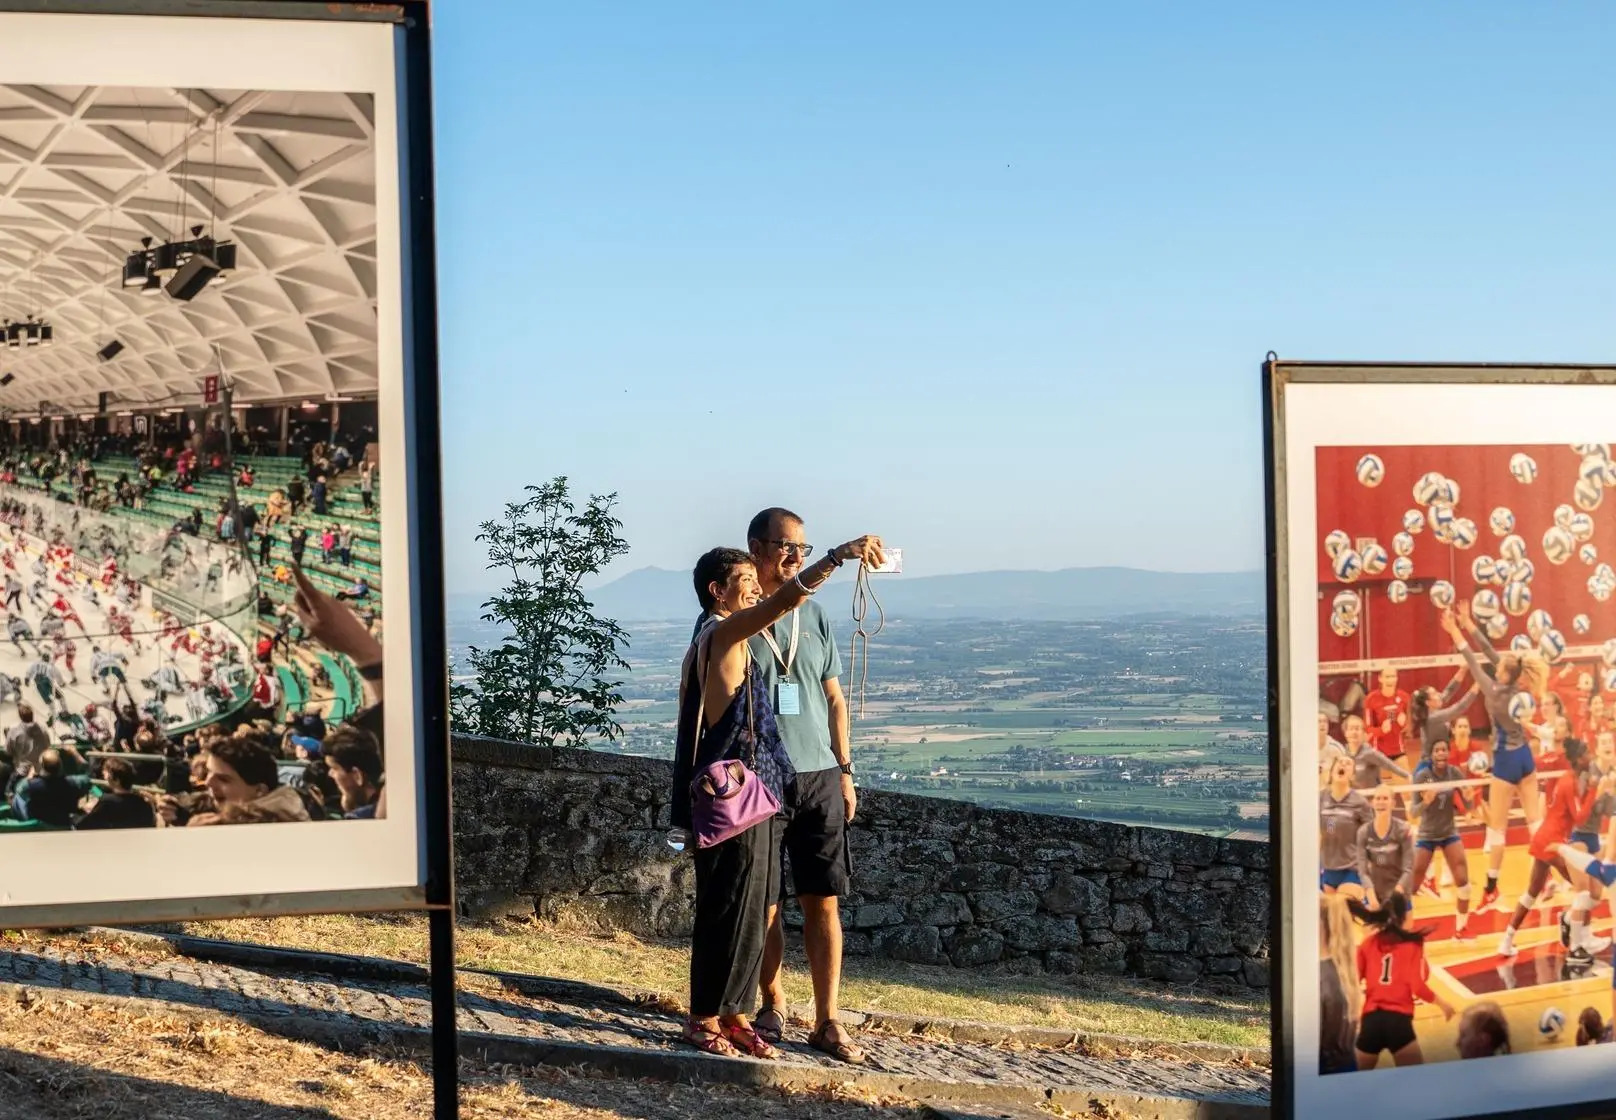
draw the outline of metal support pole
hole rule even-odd
[[[432,1058],[434,1093],[433,1120],[458,1120],[458,1045],[454,929],[454,908],[440,906],[429,911],[429,928],[430,998],[432,1018]]]

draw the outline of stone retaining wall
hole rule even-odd
[[[1006,810],[877,790],[863,791],[851,835],[855,891],[842,906],[846,953],[965,968],[996,967],[1028,972],[1132,974],[1181,982],[1212,974],[1266,987],[1268,980],[1269,852],[1267,844]],[[672,765],[663,761],[586,751],[553,751],[522,744],[459,738],[454,743],[455,842],[459,897],[466,913],[572,914],[643,936],[688,936],[692,918],[693,866],[666,845]]]

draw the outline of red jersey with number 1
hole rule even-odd
[[[1399,689],[1390,698],[1378,689],[1367,697],[1365,704],[1366,733],[1370,743],[1387,756],[1400,759],[1404,754],[1404,739],[1407,728],[1398,722],[1400,716],[1406,716],[1410,706],[1409,693]],[[1390,730],[1382,730],[1382,725],[1389,722]]]
[[[1544,819],[1532,838],[1529,850],[1534,859],[1547,863],[1553,859],[1555,845],[1569,843],[1572,832],[1587,819],[1598,795],[1598,785],[1591,775],[1585,775],[1586,789],[1579,792],[1578,777],[1575,773],[1565,773],[1555,781]]]
[[[1382,931],[1374,934],[1361,943],[1357,952],[1357,968],[1365,986],[1364,1014],[1378,1010],[1413,1016],[1416,997],[1425,1002],[1434,1002],[1435,996],[1428,983],[1429,968],[1425,958],[1423,942],[1415,940],[1404,940]]]

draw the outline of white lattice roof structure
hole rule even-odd
[[[375,393],[377,373],[375,156],[370,96],[326,93],[0,85],[0,317],[13,322],[35,314],[54,326],[53,346],[0,350],[0,372],[16,376],[0,393],[0,409],[31,415],[45,402],[58,412],[94,409],[100,391],[113,393],[113,409],[198,403],[202,378],[223,368],[235,387],[237,403]],[[195,224],[238,246],[237,268],[188,302],[121,286],[121,265],[147,235],[157,242],[188,240]],[[105,362],[96,354],[114,337],[126,347]]]

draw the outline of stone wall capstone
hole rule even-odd
[[[855,890],[841,906],[845,952],[925,964],[1028,972],[1129,974],[1178,982],[1209,976],[1268,986],[1269,848],[1265,843],[1007,810],[880,790],[860,790],[859,811],[850,831]],[[508,914],[579,917],[642,936],[680,938],[692,930],[693,861],[667,847],[672,764],[656,759],[456,737],[453,746],[456,875],[462,911],[473,916]],[[801,925],[792,903],[785,920]]]

